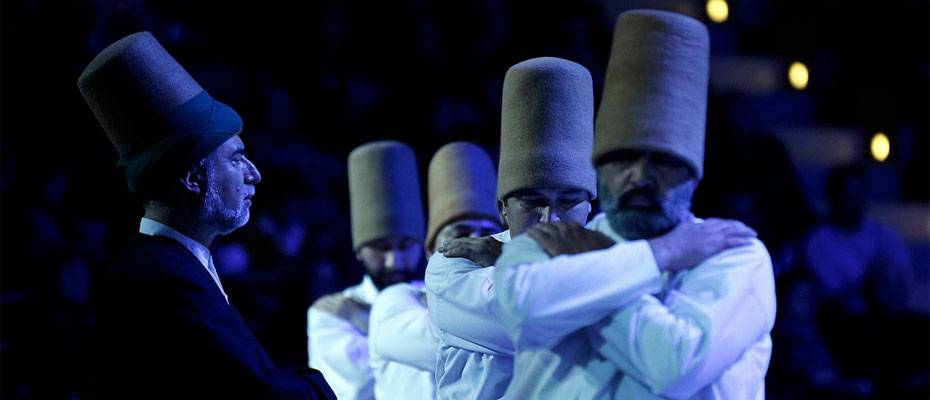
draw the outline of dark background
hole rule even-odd
[[[822,184],[828,169],[848,162],[865,166],[870,200],[892,212],[882,221],[903,234],[916,272],[914,286],[916,323],[900,333],[917,343],[902,362],[910,380],[864,375],[873,386],[823,387],[808,383],[796,362],[775,330],[776,348],[767,383],[770,398],[832,397],[923,397],[927,396],[930,259],[930,182],[928,112],[928,3],[924,1],[733,1],[726,23],[710,23],[700,1],[443,2],[151,1],[44,1],[4,0],[0,5],[0,247],[0,356],[0,394],[5,398],[82,397],[89,352],[87,345],[96,288],[109,259],[137,227],[142,208],[127,191],[113,148],[76,89],[76,78],[95,54],[120,37],[141,30],[151,31],[211,95],[237,109],[245,121],[243,141],[263,175],[249,224],[212,247],[226,290],[278,365],[294,366],[306,364],[306,309],[317,297],[359,282],[362,273],[351,251],[345,159],[352,148],[371,140],[400,139],[416,149],[423,183],[428,160],[440,145],[463,139],[484,146],[495,158],[498,152],[501,87],[506,68],[529,57],[554,56],[574,60],[590,69],[599,99],[616,15],[628,8],[664,8],[689,14],[707,23],[711,33],[712,63],[705,178],[695,200],[696,215],[739,217],[757,229],[772,253],[779,282],[779,324],[787,319],[784,291],[804,267],[796,252],[808,231],[827,217]],[[870,159],[867,140],[879,130],[891,137],[891,157],[881,164]],[[791,89],[786,78],[787,66],[798,59],[811,69],[810,83],[804,91]],[[926,230],[909,233],[916,220]],[[861,346],[881,346],[884,339]]]

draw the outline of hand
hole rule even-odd
[[[688,220],[680,224],[671,231],[659,237],[648,240],[660,270],[674,272],[692,267],[726,249],[751,244],[751,239],[757,236],[755,231],[739,221],[711,218],[699,223]]]
[[[368,323],[370,311],[370,305],[353,298],[338,293],[321,297],[311,306],[316,310],[327,313],[350,322],[358,331],[365,335],[368,333]]]
[[[459,257],[468,259],[484,267],[492,266],[502,252],[502,243],[492,237],[471,238],[458,238],[447,241],[444,245],[437,249],[444,257],[453,258]]]
[[[527,231],[528,235],[540,244],[547,254],[553,257],[563,254],[575,254],[608,248],[614,245],[614,241],[602,233],[586,229],[578,223],[567,221],[556,221],[558,222],[536,224]]]

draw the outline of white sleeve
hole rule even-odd
[[[499,355],[513,355],[513,348],[509,338],[503,328],[495,298],[495,292],[493,287],[494,267],[483,267],[463,258],[447,258],[437,252],[429,260],[425,277],[429,310],[434,323],[447,343],[466,350]]]
[[[429,315],[426,307],[419,302],[420,290],[408,284],[397,284],[383,290],[378,296],[372,307],[370,321],[369,341],[370,351],[387,361],[392,361],[430,371],[435,369],[438,348],[438,344],[432,329]]]
[[[595,349],[625,373],[659,395],[672,398],[689,398],[727,373],[755,379],[763,379],[771,348],[763,346],[765,365],[760,371],[759,362],[736,363],[748,350],[766,339],[774,323],[775,311],[774,281],[770,257],[761,242],[755,240],[752,245],[731,249],[719,254],[680,276],[680,280],[660,301],[652,295],[645,295],[588,330]],[[734,365],[745,365],[745,371],[727,371]]]
[[[534,240],[525,234],[504,245],[501,257],[497,261],[497,270],[495,278],[496,295],[505,327],[517,350],[533,348],[550,348],[567,335],[579,329],[593,324],[643,294],[656,292],[662,288],[662,278],[649,245],[643,240],[617,244],[607,249],[574,255],[550,258]]]
[[[309,367],[320,370],[338,398],[343,399],[373,399],[373,374],[369,364],[368,341],[367,337],[353,327],[351,323],[328,313],[319,311],[311,307],[308,312],[308,345]]]

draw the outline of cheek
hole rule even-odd
[[[626,189],[620,179],[616,177],[602,181],[598,187],[600,199],[602,203],[610,203],[617,200],[622,195]]]
[[[370,274],[375,275],[384,269],[384,258],[382,255],[372,252],[363,252],[361,258],[365,268]]]
[[[691,188],[686,187],[682,186],[668,194],[666,202],[668,203],[668,207],[675,211],[682,211],[680,209],[686,209],[690,208],[693,191]]]
[[[573,208],[566,213],[566,216],[572,220],[579,223],[583,225],[586,223],[588,214],[589,214],[589,209],[587,205],[583,203]]]
[[[522,211],[517,211],[512,214],[512,222],[517,225],[521,225],[525,227],[534,222],[539,220],[540,216],[538,212],[530,210],[520,210]]]
[[[617,180],[607,186],[607,194],[615,200],[619,198],[633,188],[633,187],[626,182]]]

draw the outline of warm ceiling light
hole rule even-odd
[[[890,142],[887,136],[882,132],[878,132],[872,137],[870,145],[871,153],[873,157],[876,161],[882,162],[886,160],[890,153]]]
[[[728,3],[724,0],[708,0],[706,4],[706,9],[708,16],[710,20],[716,23],[722,23],[726,21],[728,17],[729,11]]]
[[[803,63],[795,61],[791,64],[788,71],[788,76],[791,86],[798,90],[804,90],[808,84],[809,78],[809,73],[807,67]]]

